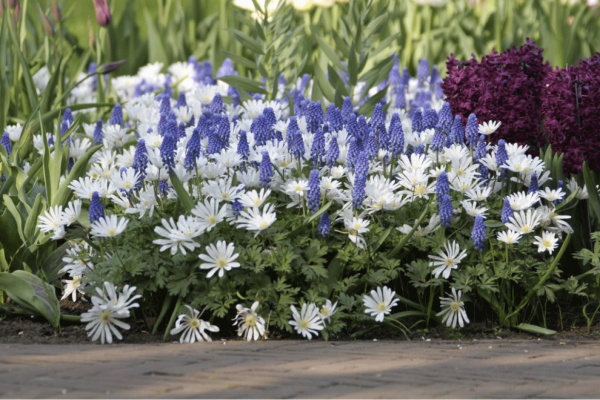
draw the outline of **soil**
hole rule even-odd
[[[500,329],[484,322],[477,322],[466,326],[460,330],[454,330],[441,326],[432,327],[427,330],[417,330],[409,335],[410,340],[420,341],[441,340],[481,340],[485,339],[500,340],[540,340],[563,341],[600,340],[600,323],[592,326],[588,333],[587,326],[577,326],[573,324],[571,328],[563,330],[552,336],[537,335],[515,330]],[[49,323],[43,318],[27,315],[4,315],[0,314],[0,343],[39,344],[99,344],[99,342],[91,342],[87,335],[84,324],[65,322],[61,322],[61,332],[55,333]],[[118,343],[140,344],[151,343],[161,343],[164,331],[152,336],[149,326],[143,321],[134,322],[129,320],[130,330],[122,332],[123,340]],[[387,327],[381,327],[376,330],[359,337],[362,340],[407,340],[402,333]],[[60,302],[62,314],[77,315],[87,311],[91,307],[91,303],[81,302],[74,303],[66,299]],[[270,340],[298,339],[298,336],[283,332],[271,335]],[[352,332],[346,332],[339,335],[335,335],[328,340],[355,340],[352,336]],[[213,339],[242,340],[236,336],[217,336],[213,335]],[[175,338],[169,337],[170,342]]]

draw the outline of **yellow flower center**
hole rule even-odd
[[[424,195],[426,192],[426,186],[422,184],[415,186],[415,190],[414,190],[416,195]]]
[[[111,312],[108,310],[107,309],[100,317],[100,321],[103,323],[109,323],[110,321],[110,316]]]
[[[200,327],[200,321],[196,318],[192,318],[189,323],[190,327],[196,329]]]
[[[552,247],[552,244],[550,240],[546,239],[545,238],[542,242],[542,244],[545,248],[549,248]]]
[[[327,308],[323,307],[322,309],[321,307],[320,313],[324,316],[328,316],[329,314],[329,310]]]
[[[106,232],[107,236],[115,236],[117,232],[118,231],[114,228],[109,228]]]
[[[207,220],[208,223],[211,224],[216,224],[217,220],[217,217],[213,215],[211,215]]]
[[[308,329],[309,324],[308,320],[304,319],[300,321],[299,322],[299,326],[304,330]]]
[[[460,307],[458,302],[455,301],[450,304],[450,310],[455,313],[459,311]]]
[[[245,319],[245,324],[249,326],[250,327],[254,327],[256,324],[256,320],[254,316],[252,315],[247,315]]]
[[[216,263],[217,267],[222,268],[224,268],[227,264],[227,259],[223,258],[225,257],[221,257],[217,259]]]
[[[445,265],[448,266],[453,266],[454,264],[454,260],[452,258],[448,257],[445,260]]]
[[[268,226],[268,221],[262,221],[259,225],[260,229],[266,229]]]
[[[378,304],[377,308],[381,311],[382,311],[386,310],[387,306],[384,302],[382,302]]]
[[[353,226],[354,229],[358,231],[359,230],[363,227],[362,226],[360,223],[355,223]]]

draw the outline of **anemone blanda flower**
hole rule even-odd
[[[234,254],[235,248],[233,243],[228,244],[224,241],[218,241],[215,246],[213,243],[206,247],[206,254],[200,254],[198,257],[206,262],[199,265],[199,269],[210,269],[207,275],[207,278],[211,278],[217,272],[220,279],[224,276],[225,271],[229,271],[233,268],[240,268],[240,263],[234,261],[239,257],[239,254]]]
[[[153,230],[162,238],[153,240],[153,243],[161,245],[160,252],[170,249],[171,255],[175,255],[178,251],[185,255],[187,254],[187,250],[192,251],[201,246],[193,240],[203,233],[204,229],[200,222],[193,217],[186,217],[181,215],[176,224],[172,217],[168,220],[164,219],[160,220],[163,226],[158,226]]]
[[[175,323],[175,327],[170,331],[170,335],[176,335],[182,332],[180,339],[180,343],[190,343],[206,341],[210,342],[212,340],[206,331],[213,332],[219,332],[219,328],[200,318],[200,312],[188,305],[184,306],[189,309],[189,314],[183,314],[179,315]]]
[[[484,135],[488,136],[492,134],[500,127],[501,123],[500,121],[488,121],[483,123],[478,126],[478,133]]]
[[[238,336],[244,336],[247,341],[257,340],[264,336],[265,330],[265,322],[264,318],[258,315],[256,311],[259,305],[259,301],[255,301],[250,308],[246,308],[239,304],[236,306],[237,314],[234,320],[234,326],[237,325],[238,329]]]
[[[293,320],[289,321],[289,324],[292,325],[297,332],[308,339],[312,339],[312,335],[318,336],[318,332],[324,328],[322,319],[321,318],[318,309],[314,303],[306,304],[306,303],[302,305],[300,312],[298,312],[294,305],[289,306],[292,312]]]
[[[457,323],[461,327],[470,322],[464,309],[464,304],[461,300],[462,291],[457,291],[452,287],[452,294],[447,293],[449,297],[440,297],[442,309],[443,310],[436,314],[438,316],[443,316],[442,323],[445,323],[449,327],[456,328]]]
[[[447,241],[444,247],[444,251],[440,250],[437,256],[431,255],[427,256],[431,259],[430,266],[435,268],[432,273],[437,279],[441,273],[444,279],[448,279],[452,269],[457,269],[462,259],[464,259],[467,255],[465,250],[460,251],[460,245],[455,241]]]
[[[535,236],[534,238],[535,240],[533,244],[538,246],[538,252],[543,252],[547,251],[550,255],[555,250],[558,245],[558,239],[554,232],[543,231],[541,236]]]
[[[272,204],[266,204],[262,211],[257,207],[250,208],[246,211],[242,211],[236,222],[237,226],[253,231],[256,231],[255,236],[272,225],[276,220],[275,206]]]
[[[528,209],[527,211],[520,211],[514,214],[505,225],[508,228],[521,234],[527,234],[532,232],[539,224],[542,217],[541,213],[537,210]]]
[[[117,236],[121,234],[125,230],[127,226],[129,221],[125,218],[119,218],[114,214],[109,216],[101,218],[101,219],[93,223],[91,229],[91,234],[96,237],[102,237],[109,238]]]
[[[382,322],[385,316],[389,314],[392,308],[398,303],[399,299],[395,299],[396,292],[384,286],[370,292],[370,296],[365,294],[363,297],[363,301],[365,308],[365,313],[375,317],[375,321]]]
[[[510,230],[506,231],[503,231],[498,233],[497,238],[497,240],[505,243],[509,245],[518,243],[521,237],[521,234],[517,232]]]

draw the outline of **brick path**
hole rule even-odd
[[[138,397],[283,398],[430,398],[475,398],[479,397],[504,398],[542,397],[547,398],[579,398],[600,396],[600,342],[578,342],[551,340],[514,341],[497,340],[493,341],[372,342],[368,341],[342,342],[274,341],[256,343],[220,341],[188,345],[172,344],[120,345],[30,345],[0,344],[0,398],[37,397],[62,398],[111,397],[125,398]]]

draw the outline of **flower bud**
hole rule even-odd
[[[42,9],[40,5],[38,3],[38,9],[41,17],[42,25],[44,31],[47,36],[53,36],[54,34],[54,27],[51,22],[45,14]]]
[[[98,67],[96,72],[99,74],[106,74],[114,71],[123,65],[127,62],[126,58],[125,60],[123,60],[112,62],[105,63],[101,65]]]
[[[56,22],[60,22],[62,19],[62,14],[57,0],[52,0],[51,3],[51,9],[52,15],[55,21]]]
[[[111,21],[112,17],[110,11],[107,0],[94,0],[95,11],[97,23],[101,26],[105,27],[109,25]]]

